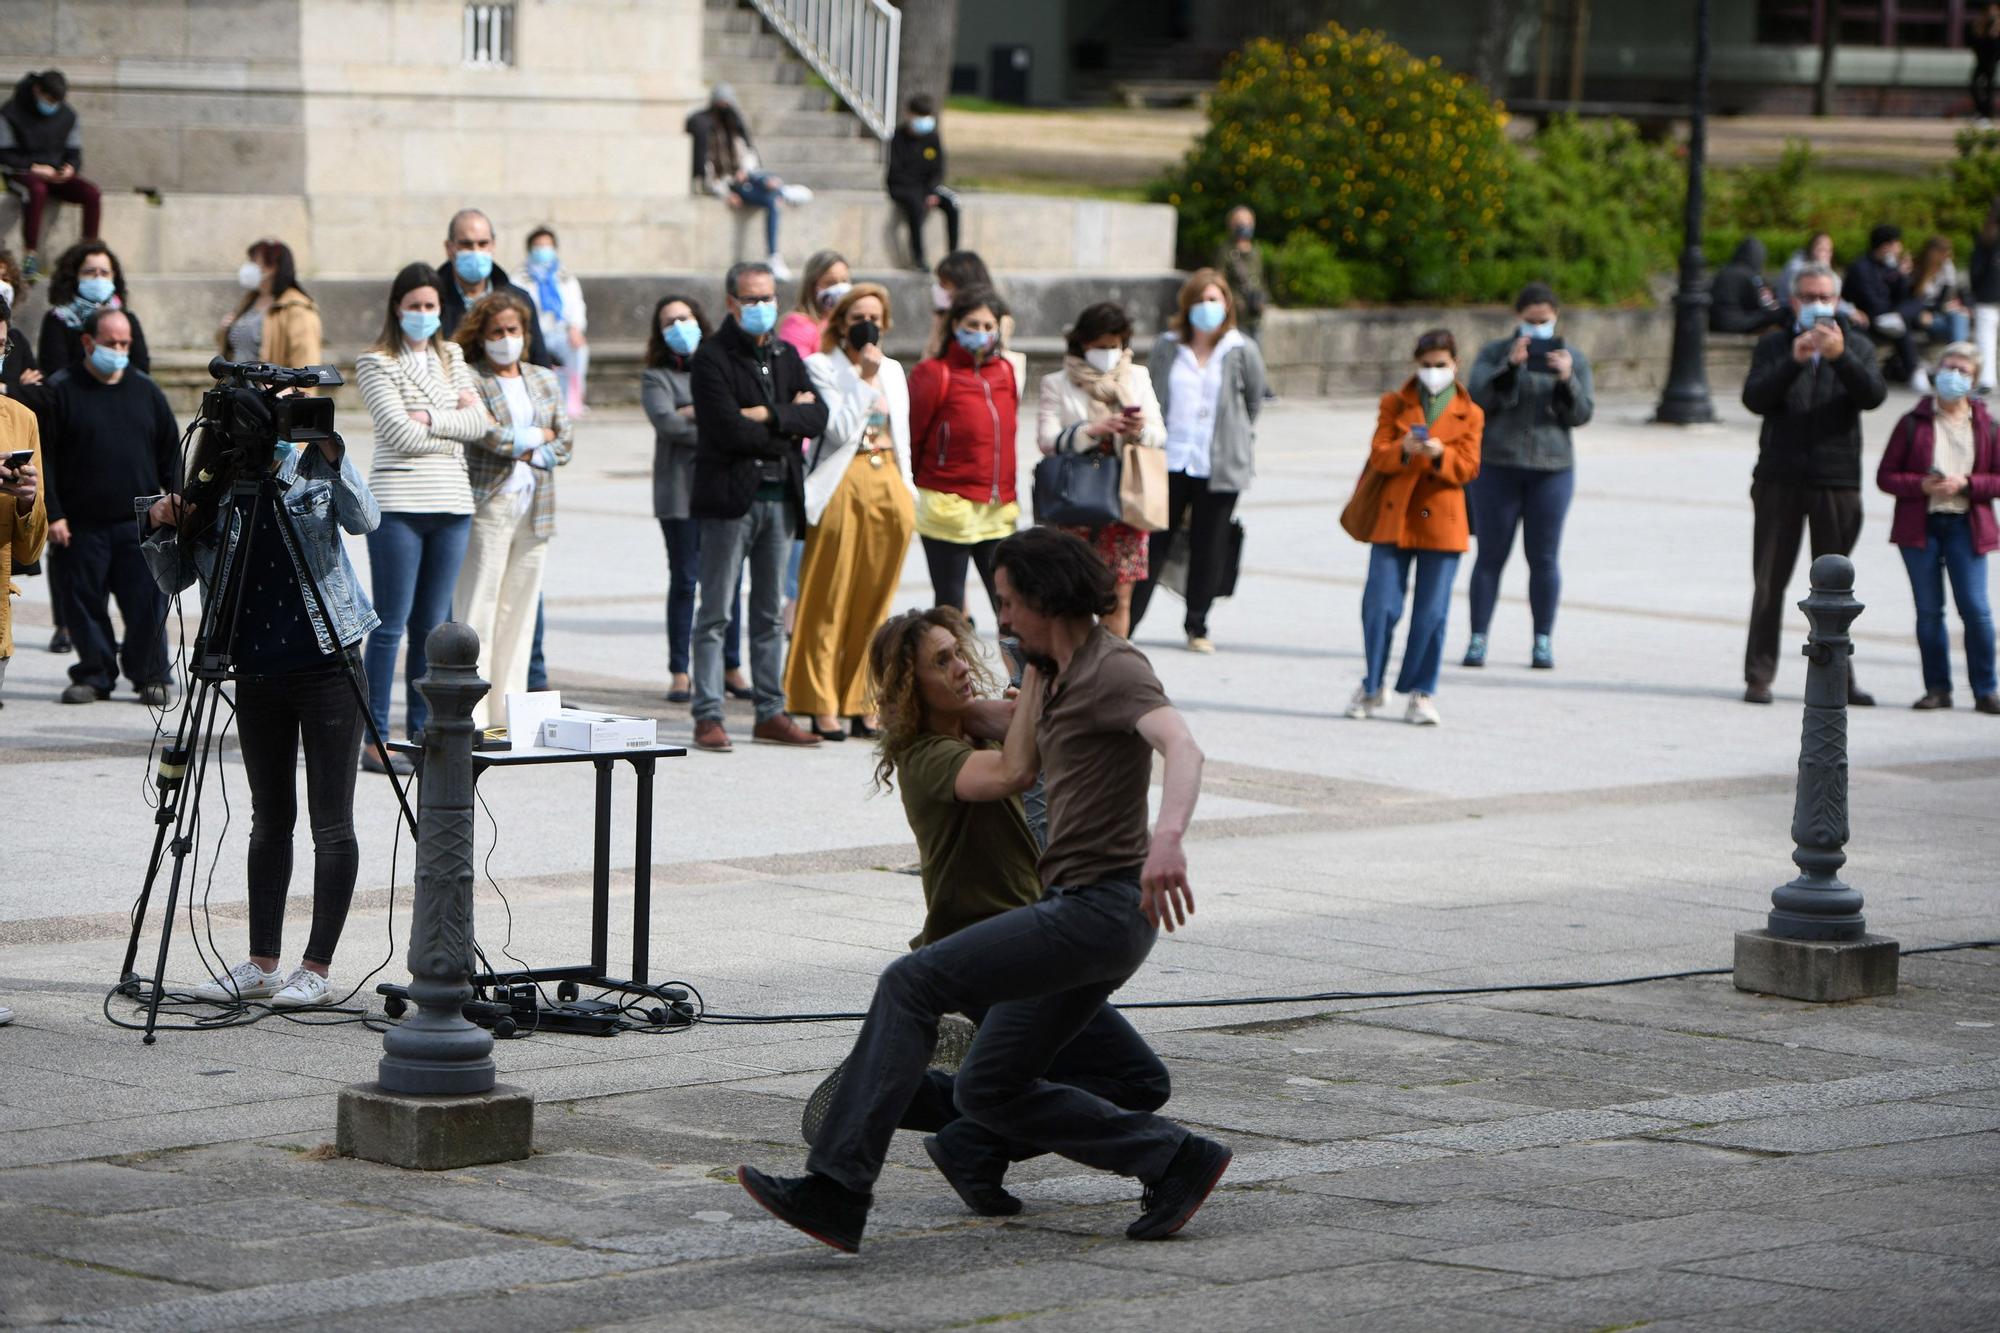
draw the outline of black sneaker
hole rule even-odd
[[[110,691],[102,689],[83,682],[76,682],[65,688],[60,695],[61,702],[65,704],[86,704],[110,698]]]
[[[774,1216],[828,1246],[847,1253],[858,1252],[872,1197],[849,1190],[825,1175],[811,1174],[799,1177],[773,1177],[746,1165],[738,1166],[738,1180],[747,1193]]]
[[[936,1134],[924,1138],[923,1147],[939,1171],[965,1204],[973,1211],[983,1216],[1013,1216],[1024,1210],[1021,1200],[1009,1192],[998,1182],[977,1179],[949,1157]]]
[[[808,1147],[816,1146],[827,1113],[841,1085],[846,1064],[844,1060],[825,1077],[808,1098],[801,1120],[801,1136]]]
[[[1212,1191],[1232,1160],[1231,1150],[1217,1142],[1191,1133],[1181,1146],[1161,1179],[1147,1186],[1142,1197],[1142,1215],[1127,1228],[1127,1237],[1136,1240],[1162,1240],[1184,1227]]]

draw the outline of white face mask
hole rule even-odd
[[[949,309],[953,295],[940,284],[934,282],[931,289],[931,297],[934,310],[938,312],[943,312]]]
[[[1433,394],[1442,392],[1444,388],[1452,384],[1455,378],[1455,370],[1449,366],[1420,366],[1416,372],[1416,377],[1425,390]]]
[[[239,286],[245,290],[256,290],[262,285],[263,275],[260,265],[253,261],[247,261],[239,267],[238,276]]]
[[[0,280],[0,301],[4,301],[7,305],[12,306],[14,297],[14,289],[12,284]]]
[[[497,366],[505,367],[513,364],[519,360],[524,346],[524,338],[517,336],[484,341],[484,350],[488,360]]]
[[[1124,350],[1120,348],[1090,348],[1085,351],[1084,357],[1087,363],[1100,374],[1109,374],[1115,370],[1124,356]]]

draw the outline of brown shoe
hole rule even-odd
[[[1976,697],[1975,708],[1978,713],[1990,715],[2000,715],[2000,694],[1987,694]]]
[[[818,747],[821,743],[820,738],[802,729],[787,715],[779,714],[755,726],[752,734],[753,742],[796,747]]]
[[[711,752],[726,753],[733,750],[733,745],[720,720],[697,720],[693,740],[695,748]]]
[[[1769,705],[1774,701],[1770,685],[1752,682],[1746,686],[1743,698],[1745,702],[1754,704]]]
[[[1912,705],[1913,710],[1922,711],[1947,710],[1953,707],[1952,695],[1949,690],[1930,689]]]

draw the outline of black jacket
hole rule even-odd
[[[1984,305],[2000,305],[2000,242],[1990,243],[1979,241],[1974,245],[1969,270],[1969,298],[1972,303]]]
[[[739,328],[733,316],[726,317],[714,335],[702,341],[693,358],[690,384],[698,437],[690,511],[695,518],[733,519],[746,515],[767,472],[781,475],[797,533],[805,531],[802,442],[825,432],[829,414],[825,402],[793,403],[794,395],[813,390],[809,375],[796,350],[773,334],[761,347]],[[760,423],[742,415],[742,407],[769,406],[772,420]]]
[[[0,106],[0,169],[10,172],[26,172],[31,165],[71,166],[80,172],[82,158],[79,120],[73,107],[66,99],[53,115],[43,116],[37,108],[31,73],[17,83],[12,97]]]
[[[1766,256],[1764,245],[1753,236],[1741,242],[1730,262],[1717,271],[1711,287],[1710,331],[1726,333],[1754,333],[1788,322],[1789,312],[1773,300],[1767,304],[1764,295],[1766,284],[1762,274]]]
[[[1838,360],[1798,363],[1791,354],[1796,331],[1790,324],[1767,333],[1757,344],[1741,398],[1745,407],[1763,417],[1754,480],[1842,489],[1858,489],[1861,483],[1861,413],[1881,405],[1887,388],[1871,342],[1840,318],[1846,349]]]
[[[39,366],[32,347],[26,335],[19,329],[10,325],[5,347],[4,362],[0,362],[0,394],[14,399],[33,409],[39,394],[38,386],[23,386],[20,379],[23,372],[37,370]]]
[[[513,283],[504,269],[496,262],[488,275],[491,290],[510,289],[526,301],[534,315],[528,322],[525,358],[529,363],[548,368],[554,367],[539,325],[539,310],[532,294],[520,285]],[[444,289],[440,294],[441,316],[441,331],[446,338],[452,337],[465,316],[467,306],[452,266],[447,263],[440,271]]]
[[[1919,304],[1912,295],[1910,278],[1897,267],[1883,264],[1867,254],[1851,265],[1845,275],[1841,295],[1873,322],[1888,313],[1899,313],[1908,321],[1913,321]]]
[[[935,190],[945,179],[946,161],[940,137],[936,131],[920,136],[903,123],[890,139],[886,183],[888,194],[925,195]]]
[[[46,378],[52,378],[59,371],[74,366],[79,366],[83,359],[81,346],[82,328],[68,324],[54,309],[45,312],[37,345],[39,368]],[[150,375],[150,355],[142,324],[137,314],[128,308],[123,310],[130,324],[132,337],[130,367]]]
[[[180,430],[163,393],[147,375],[128,369],[116,384],[105,384],[81,367],[51,377],[39,413],[45,468],[45,499],[50,520],[66,519],[74,523],[102,525],[134,522],[134,499],[179,489]]]

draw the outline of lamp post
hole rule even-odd
[[[1706,124],[1710,60],[1711,0],[1697,0],[1695,65],[1687,164],[1688,177],[1685,216],[1685,242],[1681,259],[1679,288],[1675,300],[1675,328],[1669,377],[1654,417],[1657,422],[1680,425],[1711,422],[1717,419],[1710,396],[1704,360],[1706,327],[1711,300],[1707,287],[1702,245]]]

